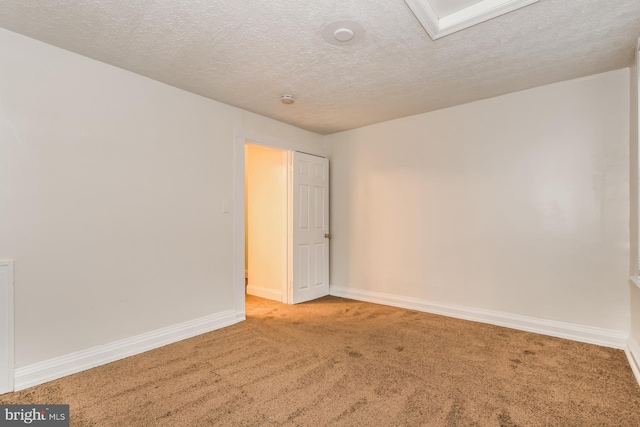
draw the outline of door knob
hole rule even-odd
[[[324,236],[325,238],[329,239],[331,238],[331,234],[326,233]]]

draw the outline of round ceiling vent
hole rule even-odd
[[[341,28],[336,30],[333,34],[333,36],[337,41],[342,42],[347,42],[351,40],[355,35],[353,31],[347,28]]]
[[[359,23],[352,21],[338,21],[326,25],[321,32],[323,40],[328,43],[335,46],[343,46],[355,44],[362,39],[364,32],[364,28]]]

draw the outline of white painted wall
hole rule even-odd
[[[246,197],[247,215],[245,219],[247,226],[247,250],[248,282],[247,293],[265,298],[281,301],[287,275],[287,151],[253,145],[246,145]]]
[[[315,148],[321,147],[321,136],[183,91],[131,73],[4,30],[0,30],[0,219],[0,259],[15,259],[16,367],[23,366],[234,308],[232,214],[221,212],[224,200],[233,207],[234,129],[241,129]]]
[[[515,314],[624,332],[629,330],[629,69],[624,69],[573,81],[569,81],[425,114],[409,117],[325,137],[331,163],[332,286],[397,295],[435,302]]]

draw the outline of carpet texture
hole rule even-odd
[[[70,403],[71,426],[482,426],[640,426],[640,389],[622,351],[493,326],[385,306],[331,297],[293,306],[247,296],[247,321],[19,392],[0,396],[0,403]]]

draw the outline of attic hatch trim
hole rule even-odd
[[[439,18],[430,3],[433,0],[405,0],[405,2],[432,39],[435,40],[458,31],[462,30],[505,14],[538,2],[540,0],[482,0],[470,6],[452,14]]]

